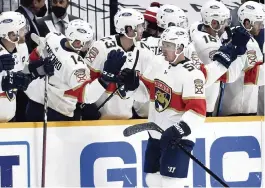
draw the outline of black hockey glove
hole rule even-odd
[[[187,136],[191,134],[191,130],[189,126],[183,121],[180,121],[180,122],[170,127],[163,132],[161,137],[160,142],[161,149],[167,149],[167,147],[175,147],[175,145],[179,143],[182,138],[182,137]]]
[[[1,55],[0,58],[0,72],[2,72],[3,70],[7,70],[6,71],[14,69],[15,64],[15,60],[11,54],[3,54],[5,55]]]
[[[229,68],[229,67],[233,61],[237,58],[236,47],[231,44],[229,44],[225,46],[222,46],[218,49],[213,56],[213,60],[216,61],[217,61],[223,65],[224,67]]]
[[[235,46],[240,47],[238,46],[242,47],[245,47],[250,39],[251,37],[250,33],[244,28],[242,26],[238,26],[232,29],[232,44]]]
[[[124,87],[125,91],[133,91],[139,87],[139,77],[136,71],[128,68],[124,68],[126,69],[123,69],[118,77],[119,81],[119,83],[124,84]]]
[[[23,72],[7,72],[7,76],[3,76],[1,86],[3,91],[8,91],[12,89],[16,89],[25,91],[28,87],[28,86],[32,80],[30,75],[22,73]]]
[[[35,79],[39,77],[41,78],[45,76],[45,75],[52,76],[54,75],[54,67],[53,63],[48,56],[47,58],[34,61],[31,62],[28,66],[29,71],[33,79]]]
[[[122,67],[126,61],[126,56],[124,56],[124,52],[123,52],[119,49],[117,50],[113,50],[109,52],[107,59],[104,65],[102,76],[102,79],[106,82],[112,82],[117,83],[118,79],[117,80],[117,75],[118,75]]]

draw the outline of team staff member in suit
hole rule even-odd
[[[25,37],[25,41],[19,41],[22,42],[26,42],[28,48],[28,52],[31,53],[34,48],[38,46],[36,44],[31,38],[31,33],[35,33],[35,34],[39,35],[39,32],[36,20],[38,16],[39,17],[42,17],[47,13],[47,8],[45,4],[45,0],[20,0],[20,5],[16,11],[17,12],[21,13],[26,19],[27,23],[30,27],[28,32]],[[28,100],[28,98],[25,94],[24,92],[19,90],[17,94],[16,101],[17,99],[16,107],[17,111],[16,109],[15,121],[20,122],[24,122],[26,121],[25,116],[25,111]]]
[[[47,11],[47,8],[45,4],[45,0],[20,0],[20,5],[16,11],[24,15],[28,24],[30,25],[30,30],[27,34],[25,38],[26,43],[28,48],[29,53],[31,53],[33,49],[37,46],[35,42],[31,40],[31,33],[35,33],[35,34],[39,35],[38,25],[37,24],[37,20],[36,22],[37,17],[41,17],[45,15]]]
[[[49,32],[54,31],[60,32],[64,34],[65,34],[65,29],[66,29],[69,22],[75,19],[79,19],[79,18],[72,15],[70,15],[67,13],[67,9],[69,5],[69,0],[53,0],[52,3],[52,13],[42,18],[37,20],[39,28],[40,34],[40,36],[45,37]]]

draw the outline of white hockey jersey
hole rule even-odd
[[[149,36],[151,37],[143,38],[141,41],[146,44],[149,48],[155,55],[159,55],[163,53],[162,52],[160,41],[160,37],[155,37]]]
[[[91,78],[94,79],[98,78],[103,70],[104,64],[107,59],[108,53],[112,50],[120,49],[124,51],[121,46],[120,39],[120,35],[113,35],[96,41],[90,49],[86,56],[85,60],[91,71]],[[125,91],[119,90],[100,110],[102,119],[128,119],[132,117],[132,109],[134,100],[133,97],[127,97]],[[127,59],[122,69],[127,68],[132,68],[136,62],[135,70],[141,73],[145,70],[149,63],[153,63],[154,55],[143,42],[137,42],[137,47],[133,46],[131,49],[126,52]],[[96,103],[97,106],[101,105],[105,100],[117,87],[115,84],[110,84],[107,89],[107,92],[103,95],[100,98]]]
[[[15,89],[5,92],[2,89],[0,84],[0,122],[7,122],[12,119],[15,115],[16,109],[16,96],[17,90]],[[14,51],[13,50],[12,55],[15,60],[15,66],[12,72],[17,72],[23,70],[24,66],[28,64],[28,58],[29,54],[28,53],[28,49],[26,43],[21,43],[23,44],[18,44]],[[0,46],[0,55],[9,54],[9,53],[1,43]],[[2,71],[0,74],[0,83],[2,82],[2,76],[8,75],[6,71]]]
[[[204,87],[205,79],[203,73],[194,66],[192,62],[186,59],[186,60],[181,62],[176,65],[172,65],[164,60],[161,62],[155,62],[155,64],[149,67],[143,74],[141,80],[149,91],[150,97],[150,104],[148,121],[153,122],[160,126],[164,130],[176,123],[182,120],[189,125],[195,125],[199,127],[202,125],[205,120],[206,110],[205,91]],[[161,135],[154,131],[150,131],[152,137],[159,139]],[[141,86],[136,92],[138,96],[143,89]]]
[[[227,83],[225,86],[223,99],[221,115],[223,116],[237,114],[253,114],[257,113],[258,99],[258,94],[259,86],[264,85],[264,71],[263,56],[257,42],[254,38],[251,38],[247,45],[247,49],[246,54],[241,57],[241,61],[246,61],[246,66],[244,70],[236,81],[232,83]]]
[[[100,94],[95,94],[94,90],[99,92],[97,93],[103,93],[105,90],[97,80],[91,84],[90,75],[90,70],[84,62],[83,58],[76,53],[77,52],[72,51],[65,47],[67,40],[63,34],[57,33],[50,33],[45,37],[46,43],[46,49],[54,64],[55,72],[54,70],[54,75],[49,78],[48,91],[48,106],[54,110],[64,115],[69,117],[73,117],[73,113],[75,109],[78,98],[82,98],[85,103],[92,103],[96,101],[100,96]],[[30,99],[41,104],[44,104],[44,90],[45,84],[44,79],[37,79],[32,82],[29,86],[26,92]],[[85,83],[87,83],[85,89],[81,91],[80,88],[82,88]]]
[[[220,40],[208,34],[208,33],[197,30],[193,32],[193,38],[192,38],[194,46],[199,58],[202,62],[202,63],[206,65],[212,63],[212,56],[219,48],[222,45]],[[206,88],[206,96],[207,108],[207,112],[213,112],[215,108],[219,93],[220,86],[220,82],[218,81]]]

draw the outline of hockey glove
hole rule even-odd
[[[247,44],[251,37],[250,33],[244,28],[242,26],[238,26],[232,29],[232,43],[234,46],[241,47],[246,47]]]
[[[139,87],[139,77],[136,71],[128,68],[124,68],[126,69],[123,69],[118,77],[120,83],[124,84],[125,90],[128,91],[133,91]]]
[[[28,86],[32,80],[31,81],[31,76],[23,73],[21,72],[7,72],[7,76],[3,76],[1,86],[3,91],[8,91],[12,89],[16,89],[25,91],[28,87]]]
[[[226,46],[222,46],[218,49],[213,56],[213,60],[216,61],[217,61],[224,66],[224,67],[229,68],[229,67],[233,61],[237,58],[236,50],[235,46],[231,45],[233,44],[229,44]]]
[[[11,54],[3,54],[5,55],[1,55],[0,58],[0,72],[2,72],[3,70],[7,70],[6,71],[14,69],[15,64],[15,60]]]
[[[44,58],[46,59],[35,60],[37,61],[32,61],[28,66],[29,71],[33,79],[35,79],[39,77],[41,78],[45,76],[45,75],[52,76],[54,75],[54,66],[50,58]]]
[[[124,56],[124,52],[123,52],[119,49],[117,50],[113,50],[109,52],[107,59],[104,65],[103,71],[102,78],[105,82],[112,82],[117,83],[118,79],[117,80],[117,75],[118,75],[122,67],[126,61],[126,56]]]
[[[165,149],[167,149],[167,147],[174,147],[179,143],[182,138],[182,137],[187,136],[191,134],[191,130],[189,126],[183,121],[180,121],[180,122],[170,127],[163,132],[160,141],[160,145],[162,150]]]

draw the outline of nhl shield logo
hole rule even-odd
[[[172,96],[172,89],[162,81],[157,79],[155,79],[155,108],[158,112],[162,112],[163,111],[169,106]]]

